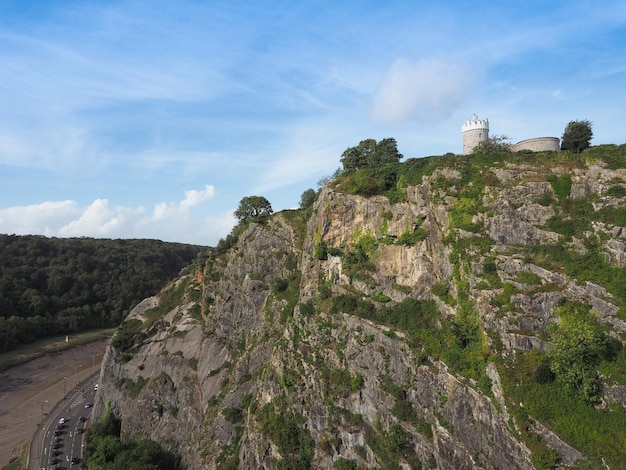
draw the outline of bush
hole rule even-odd
[[[545,179],[550,183],[555,194],[559,199],[561,199],[569,196],[571,190],[572,180],[570,174],[564,174],[559,176],[552,174]]]
[[[542,363],[538,365],[535,371],[533,378],[536,383],[541,384],[545,384],[553,382],[555,379],[555,375],[547,364]]]
[[[341,458],[339,459],[334,461],[333,464],[333,468],[336,470],[357,470],[357,464],[354,460],[344,459],[346,458]]]
[[[257,414],[257,419],[261,427],[262,432],[267,435],[270,439],[277,447],[282,459],[278,468],[291,469],[291,468],[306,469],[310,468],[314,452],[314,441],[309,432],[301,426],[302,419],[282,408],[276,411],[274,403],[268,403],[261,408]]]

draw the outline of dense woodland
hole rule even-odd
[[[177,276],[205,247],[143,239],[123,240],[80,238],[48,238],[41,236],[0,235],[0,352],[9,350],[19,344],[27,343],[49,335],[74,333],[94,328],[117,326],[133,306],[146,297],[157,293],[167,281]]]

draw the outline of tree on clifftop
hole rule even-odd
[[[568,150],[577,154],[590,147],[590,142],[593,136],[591,121],[585,120],[581,121],[570,121],[566,127],[562,136],[561,150]]]
[[[380,166],[389,163],[398,163],[403,156],[397,151],[397,141],[393,138],[385,138],[378,142],[374,139],[366,139],[361,141],[358,146],[348,148],[343,153],[340,160],[343,165],[344,172],[354,172],[366,167]]]
[[[273,212],[270,202],[264,197],[260,196],[247,196],[241,200],[238,208],[234,213],[235,217],[241,222],[253,218],[265,215],[271,215]]]

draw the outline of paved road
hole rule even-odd
[[[34,470],[54,468],[54,463],[60,469],[80,468],[76,465],[72,465],[72,457],[82,459],[84,430],[90,421],[92,408],[86,404],[92,405],[95,397],[94,385],[99,374],[95,374],[72,390],[48,415],[43,424],[33,438],[30,455],[29,470]]]

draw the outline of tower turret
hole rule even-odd
[[[468,119],[462,126],[463,144],[463,153],[466,155],[471,153],[475,147],[479,145],[482,142],[488,141],[489,137],[489,123],[488,119],[479,119],[475,113],[472,119]]]

